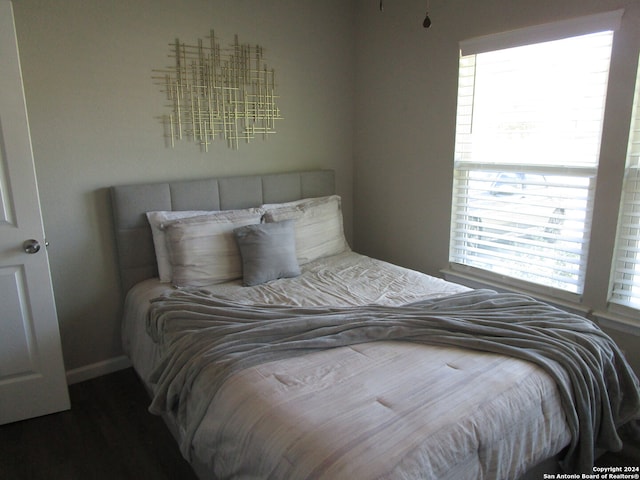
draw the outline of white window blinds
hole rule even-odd
[[[631,125],[620,213],[618,225],[618,230],[614,260],[610,301],[640,310],[640,67],[639,67],[635,91],[635,97]]]
[[[591,219],[613,32],[606,31],[574,37],[463,56],[460,60],[450,257],[452,268],[465,267],[577,294],[582,293],[591,225]]]

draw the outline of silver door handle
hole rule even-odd
[[[26,240],[23,244],[23,248],[25,252],[29,254],[33,254],[37,253],[40,249],[40,245],[38,241],[34,239],[28,239],[30,240]]]

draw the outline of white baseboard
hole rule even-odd
[[[72,384],[77,383],[121,370],[131,366],[129,359],[123,355],[118,357],[113,358],[66,371],[67,384],[71,385]]]

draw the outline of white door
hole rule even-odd
[[[0,424],[69,409],[69,400],[61,349],[60,338],[40,208],[13,17],[12,5],[9,0],[0,0]]]

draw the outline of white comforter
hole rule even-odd
[[[219,478],[288,478],[359,479],[382,478],[398,479],[435,478],[440,479],[515,478],[540,461],[559,452],[570,439],[556,384],[547,374],[531,363],[495,354],[474,352],[454,347],[438,347],[386,341],[349,346],[261,364],[235,373],[216,395],[193,439],[191,456]],[[374,303],[396,305],[427,298],[436,298],[466,290],[460,286],[348,252],[307,266],[301,277],[249,288],[227,283],[215,291],[237,302],[303,305],[362,305]],[[163,353],[145,334],[145,318],[148,300],[168,287],[149,280],[135,288],[128,297],[123,328],[125,347],[141,377],[145,380]],[[196,381],[192,394],[206,390],[204,383]]]

